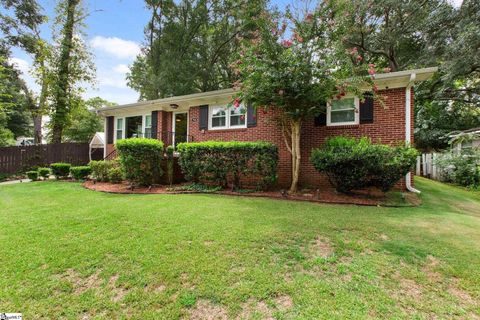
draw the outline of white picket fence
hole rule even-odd
[[[436,180],[441,180],[441,173],[439,168],[435,164],[437,158],[439,154],[437,153],[425,153],[417,157],[416,172],[416,176],[422,176],[430,178]]]

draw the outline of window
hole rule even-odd
[[[213,107],[211,110],[211,127],[214,128],[223,128],[227,127],[226,120],[226,109],[223,107]]]
[[[144,137],[147,138],[151,138],[152,136],[151,125],[152,127],[152,120],[151,115],[146,115],[145,118],[144,133]]]
[[[209,128],[212,129],[218,129],[241,128],[246,128],[246,109],[242,104],[238,108],[221,106],[214,106],[210,107]]]
[[[124,119],[122,118],[117,118],[116,127],[116,140],[119,140],[123,138],[123,123]]]
[[[328,104],[327,121],[327,125],[331,126],[340,125],[344,125],[359,124],[359,115],[358,111],[359,105],[359,99],[356,97],[348,97],[338,100],[333,100]]]

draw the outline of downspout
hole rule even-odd
[[[411,143],[411,116],[412,118],[411,111],[411,89],[414,83],[416,78],[416,74],[412,73],[408,84],[406,88],[405,107],[405,140],[408,145]],[[406,187],[408,191],[416,193],[421,193],[420,191],[414,188],[411,184],[411,172],[408,172],[405,177],[406,181]]]

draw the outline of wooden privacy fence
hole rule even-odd
[[[65,162],[74,165],[81,165],[89,163],[89,143],[62,143],[60,144],[52,144],[25,146],[7,147],[0,147],[0,173],[14,173],[25,170],[35,166],[46,166],[56,162]]]
[[[436,161],[439,156],[438,153],[425,153],[417,158],[416,171],[416,175],[421,176],[427,177],[436,180],[441,180],[441,172],[440,168],[436,165]]]

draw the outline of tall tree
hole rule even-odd
[[[406,1],[388,0],[373,0],[369,1],[357,0],[331,0],[328,4],[336,18],[336,28],[343,35],[341,40],[346,48],[357,47],[365,63],[374,63],[382,67],[388,67],[392,71],[398,71],[417,66],[435,62],[435,57],[430,57],[426,54],[429,48],[425,31],[431,27],[430,21],[436,21],[454,8],[445,0],[410,0]]]
[[[103,122],[100,116],[96,112],[100,107],[116,105],[99,97],[95,97],[85,101],[81,101],[75,109],[71,111],[69,124],[64,131],[65,140],[77,142],[88,142],[92,139],[96,132],[103,131]]]
[[[238,108],[241,101],[249,103],[258,108],[262,107],[274,109],[278,115],[278,120],[284,134],[286,147],[291,154],[292,164],[292,179],[289,193],[296,193],[300,171],[301,155],[301,129],[305,120],[325,111],[326,102],[331,99],[340,99],[348,92],[363,96],[362,88],[374,88],[372,80],[367,74],[375,75],[373,64],[368,71],[361,62],[361,57],[356,49],[350,50],[348,55],[344,50],[336,50],[337,39],[335,31],[332,26],[335,22],[328,7],[320,5],[316,12],[295,17],[288,12],[284,20],[265,12],[259,16],[255,17],[258,27],[252,38],[245,39],[238,61],[234,62],[235,70],[239,75],[240,81],[237,85],[239,92],[232,108]]]
[[[0,5],[5,9],[5,13],[0,13],[0,29],[4,36],[4,43],[13,46],[19,47],[32,56],[35,65],[37,69],[36,76],[41,88],[39,99],[23,81],[22,88],[25,95],[25,107],[31,114],[34,125],[34,137],[36,143],[41,143],[42,139],[42,117],[46,110],[46,99],[48,87],[48,81],[45,69],[46,42],[41,38],[39,29],[40,25],[46,21],[46,16],[42,14],[42,9],[36,0],[0,0]]]
[[[63,27],[60,51],[58,74],[56,75],[58,79],[55,85],[54,92],[54,112],[52,116],[52,143],[62,143],[63,130],[67,123],[67,119],[69,110],[69,103],[68,94],[70,87],[70,79],[71,71],[70,69],[72,52],[74,48],[74,28],[76,24],[76,18],[77,7],[80,3],[80,0],[67,0],[65,8],[66,19]]]
[[[231,58],[237,50],[239,45],[238,36],[242,33],[248,31],[249,25],[245,23],[247,15],[254,16],[264,9],[266,1],[262,0],[248,1],[214,0],[179,1],[167,0],[147,0],[146,5],[151,11],[151,19],[145,29],[146,41],[141,54],[137,58],[131,67],[128,77],[128,85],[140,93],[140,99],[154,99],[174,95],[213,90],[230,87],[235,78],[229,65]]]
[[[80,96],[83,91],[82,84],[94,82],[95,68],[92,62],[92,58],[91,54],[87,49],[83,39],[82,27],[84,27],[83,22],[86,16],[82,1],[80,0],[62,0],[57,7],[57,16],[55,24],[61,27],[56,38],[56,43],[53,48],[49,63],[51,78],[52,101],[50,114],[51,120],[50,124],[51,128],[51,139],[53,143],[58,143],[62,142],[64,128],[69,124],[70,117],[70,113],[81,100]]]

